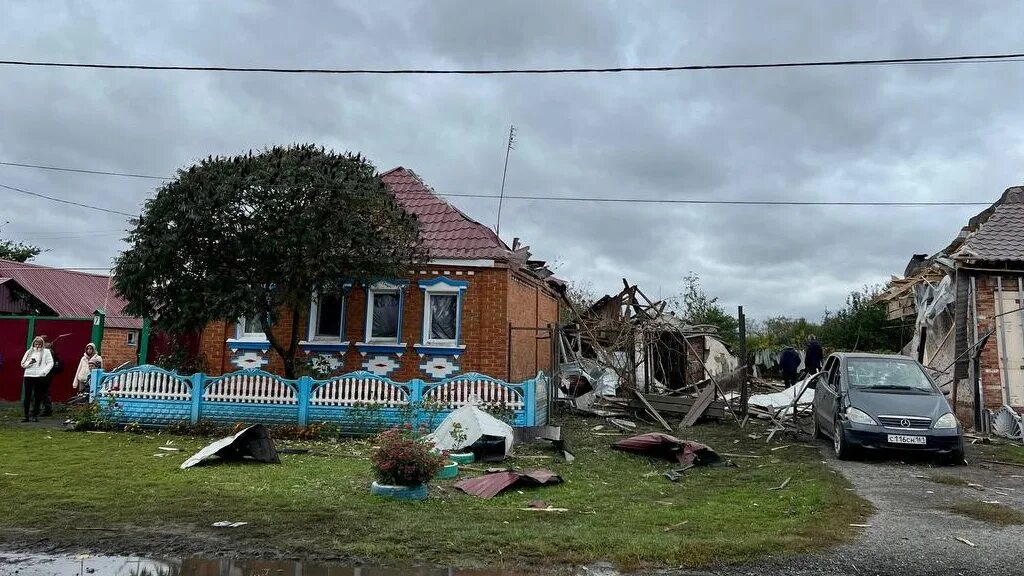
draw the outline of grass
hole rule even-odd
[[[616,437],[592,435],[590,428],[601,421],[579,419],[563,422],[563,433],[577,457],[573,464],[543,457],[553,454],[541,447],[521,447],[511,464],[522,468],[549,467],[562,475],[566,483],[551,487],[509,491],[490,500],[472,498],[452,488],[453,481],[433,482],[429,501],[414,503],[383,500],[370,495],[369,442],[352,440],[338,443],[278,442],[279,446],[311,448],[310,454],[282,456],[282,465],[218,464],[181,471],[177,466],[209,439],[116,433],[101,434],[22,428],[0,415],[0,493],[11,495],[0,509],[0,535],[35,543],[41,531],[51,543],[111,552],[141,551],[178,555],[223,551],[326,559],[353,558],[381,564],[427,563],[465,567],[550,568],[609,561],[622,568],[693,567],[748,561],[763,556],[813,551],[851,539],[854,531],[847,524],[861,522],[871,507],[852,492],[842,477],[825,466],[815,448],[795,446],[772,452],[732,424],[697,426],[689,436],[723,452],[762,456],[735,460],[740,467],[691,468],[677,484],[661,475],[671,464],[609,449]],[[519,510],[537,498],[569,512],[541,513]],[[250,522],[236,529],[212,529],[211,523],[223,520]],[[155,457],[168,439],[185,450]],[[770,491],[788,477],[793,477],[785,489]]]
[[[946,485],[957,486],[967,486],[969,482],[962,478],[956,476],[945,474],[933,474],[928,479],[933,482]]]
[[[976,444],[972,447],[980,454],[983,459],[990,460],[994,460],[1024,465],[1024,445],[1018,442],[1014,443],[1005,439],[999,439],[999,444]]]
[[[991,504],[975,501],[963,501],[953,505],[948,509],[954,512],[987,523],[1002,526],[1019,525],[1024,524],[1024,513],[1004,505],[998,504]]]

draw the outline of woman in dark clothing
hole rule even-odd
[[[785,346],[780,354],[779,363],[783,374],[784,384],[787,388],[796,384],[798,375],[798,371],[802,361],[798,352],[791,346]]]

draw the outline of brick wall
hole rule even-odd
[[[399,381],[415,378],[432,379],[420,369],[423,359],[413,350],[413,345],[420,342],[423,319],[424,293],[416,282],[442,276],[470,283],[463,297],[461,337],[466,347],[464,354],[458,359],[459,373],[477,372],[505,379],[508,372],[508,324],[527,326],[544,326],[558,322],[558,302],[553,293],[537,284],[535,280],[512,280],[514,274],[506,268],[479,268],[427,265],[411,270],[404,279],[410,282],[404,290],[404,302],[402,324],[402,341],[407,347],[401,358],[394,358],[400,366],[388,376]],[[364,341],[366,324],[366,290],[356,285],[345,298],[345,335],[351,346],[344,358],[343,371],[361,370],[366,359],[355,348],[355,343]],[[225,341],[235,336],[235,324],[231,322],[212,322],[201,332],[199,349],[212,375],[236,370]],[[514,380],[532,378],[538,370],[549,371],[550,362],[550,340],[537,340],[533,333],[521,333],[522,344],[514,347]],[[287,343],[291,324],[290,314],[281,314],[281,319],[274,329],[275,336]],[[283,360],[271,349],[267,371],[283,374]],[[300,315],[299,337],[305,339],[308,325],[307,310]],[[509,315],[514,310],[519,316],[512,320]]]
[[[1000,366],[1000,348],[998,327],[994,318],[997,313],[996,302],[997,275],[978,275],[976,282],[977,332],[979,337],[995,327],[996,330],[983,348],[980,359],[981,383],[985,408],[996,410],[1003,405],[1003,377]],[[1017,276],[1007,276],[1002,279],[1004,293],[1017,291]],[[1019,410],[1023,407],[1014,407]]]
[[[111,370],[127,362],[138,363],[138,346],[140,337],[139,330],[105,327],[103,333],[103,339],[100,345],[105,369]],[[135,344],[130,346],[127,343],[128,333],[134,333]],[[75,368],[77,368],[77,357],[76,362]]]

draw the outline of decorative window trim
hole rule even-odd
[[[453,280],[444,276],[439,276],[432,279],[419,281],[418,285],[423,292],[423,314],[420,341],[413,347],[421,356],[427,354],[460,356],[464,351],[466,346],[461,343],[464,292],[469,288],[469,281]],[[431,314],[430,299],[431,295],[457,295],[456,307],[455,336],[454,340],[442,340],[429,338],[431,326]]]
[[[400,354],[406,350],[407,345],[402,342],[402,326],[403,322],[405,290],[410,283],[405,280],[382,280],[366,285],[364,341],[356,343],[356,348],[363,354],[370,352],[390,354]],[[392,293],[398,295],[398,320],[395,338],[372,338],[372,319],[374,297],[376,293]]]
[[[126,345],[130,347],[136,347],[138,343],[138,332],[131,330],[126,331]]]
[[[353,284],[347,281],[341,284],[341,316],[339,326],[339,333],[338,337],[317,335],[316,331],[319,320],[319,294],[315,294],[311,297],[307,325],[307,338],[299,342],[300,349],[308,353],[313,352],[347,352],[350,343],[346,338],[346,318],[348,303],[348,294]]]

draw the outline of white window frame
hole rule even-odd
[[[239,318],[236,324],[236,340],[262,341],[266,341],[266,335],[263,331],[257,332],[245,332],[245,318]]]
[[[404,307],[404,284],[384,281],[380,281],[367,287],[366,292],[366,307],[364,339],[364,343],[375,345],[400,345],[402,336],[402,327]],[[372,336],[373,321],[374,299],[376,294],[392,294],[398,296],[398,321],[395,337],[384,338]]]
[[[423,308],[423,318],[420,343],[423,347],[456,348],[461,346],[463,307],[464,292],[469,284],[463,281],[453,281],[441,275],[432,281],[421,282],[420,286],[424,293]],[[430,338],[431,332],[432,317],[430,303],[431,297],[437,295],[456,296],[456,322],[454,339],[436,339]]]
[[[346,322],[345,322],[347,307],[347,290],[339,294],[341,301],[341,315],[339,327],[339,332],[338,336],[317,334],[319,322],[319,300],[322,295],[318,294],[311,299],[307,336],[307,342],[346,342]]]
[[[424,298],[423,336],[422,341],[424,345],[436,347],[454,347],[458,345],[461,319],[461,303],[459,290],[436,290],[431,290],[425,291]],[[430,302],[434,296],[454,296],[456,299],[455,338],[451,339],[439,339],[431,338],[432,328],[432,313]]]
[[[126,345],[130,347],[135,347],[138,343],[138,333],[133,330],[128,330],[126,333]]]

